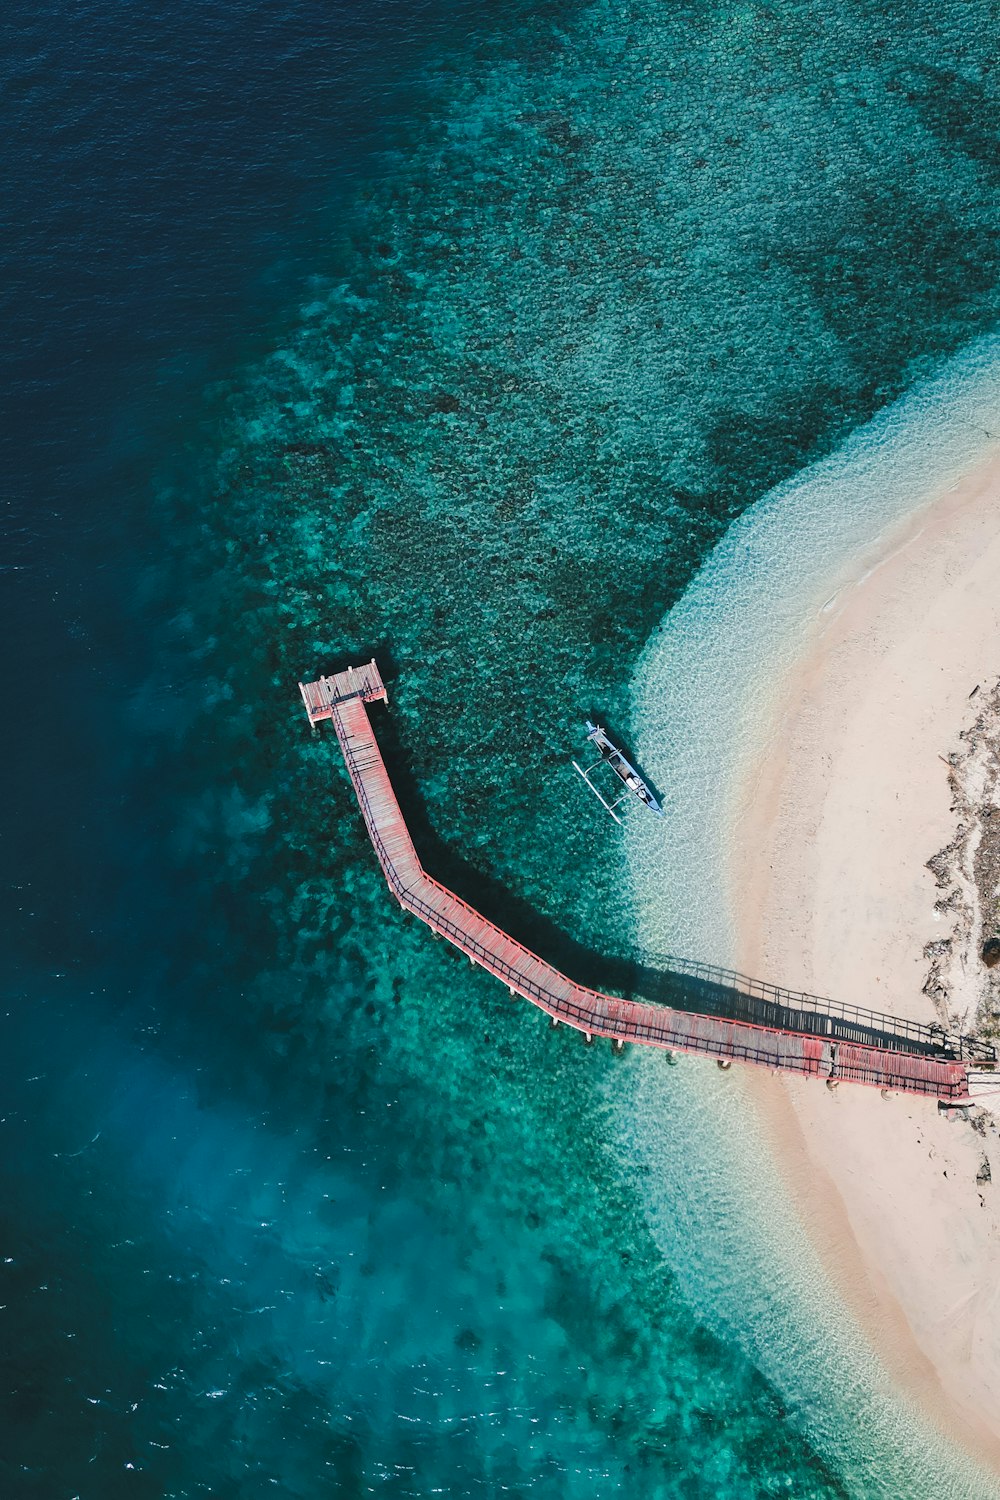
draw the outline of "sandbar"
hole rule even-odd
[[[956,828],[946,760],[974,715],[975,689],[995,685],[1000,674],[1000,448],[882,539],[877,557],[867,554],[807,623],[799,655],[782,686],[766,742],[741,780],[729,873],[740,969],[784,985],[928,1022],[939,1018],[924,988],[929,968],[924,948],[943,935],[938,889],[926,862],[953,839]],[[811,1238],[892,1376],[943,1430],[1000,1473],[1000,1138],[994,1118],[977,1110],[978,1124],[940,1114],[935,1103],[844,1085],[832,1091],[817,1082],[748,1071],[747,1083],[765,1120]],[[948,996],[954,1013],[971,1022],[975,1007],[977,954],[969,953],[967,992]]]

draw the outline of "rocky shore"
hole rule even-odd
[[[1000,1041],[1000,679],[992,683],[977,683],[968,696],[973,722],[959,733],[959,745],[942,758],[948,768],[951,810],[956,820],[954,837],[927,862],[940,894],[934,906],[935,916],[948,927],[945,934],[926,943],[923,952],[929,964],[924,990],[933,1003],[943,1026]]]

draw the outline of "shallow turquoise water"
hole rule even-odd
[[[715,1181],[730,1272],[754,1203],[710,1127],[693,1129],[690,1076],[658,1059],[591,1049],[546,1024],[391,909],[330,739],[308,735],[294,682],[375,649],[391,677],[392,710],[378,720],[428,867],[577,972],[641,942],[624,847],[568,770],[583,715],[595,710],[632,733],[631,673],[648,637],[733,518],[986,328],[996,315],[995,104],[985,6],[663,8],[640,3],[520,9],[493,33],[449,34],[406,72],[407,95],[332,221],[316,276],[273,315],[269,357],[245,359],[177,414],[132,427],[119,491],[142,511],[123,610],[129,669],[113,688],[112,725],[88,747],[110,790],[85,839],[115,878],[91,893],[82,869],[57,934],[30,938],[8,1042],[17,1101],[8,1138],[14,1214],[10,1348],[20,1351],[8,1477],[22,1494],[343,1495],[922,1496],[943,1477],[900,1419],[862,1425],[869,1410],[767,1358],[767,1324],[746,1341],[703,1298],[711,1249],[704,1183]],[[794,1298],[777,1335],[811,1347]]]

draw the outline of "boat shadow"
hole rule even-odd
[[[629,745],[629,737],[614,721],[609,719],[592,706],[587,715],[591,722],[602,726],[609,737],[616,745],[622,748],[626,757],[636,769],[658,803],[663,807],[665,799],[660,789],[634,757]]]

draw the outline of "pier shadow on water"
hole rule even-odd
[[[848,1016],[819,998],[760,986],[766,993],[750,993],[725,971],[697,965],[704,973],[685,972],[685,960],[642,954],[617,955],[600,952],[571,934],[488,874],[475,868],[436,832],[413,770],[410,756],[393,717],[378,715],[377,738],[419,858],[428,873],[549,964],[579,984],[618,997],[767,1028],[814,1035],[833,1042],[839,1041],[931,1056],[958,1056],[962,1046],[939,1027],[918,1025],[859,1007]],[[391,654],[379,648],[388,665]]]

